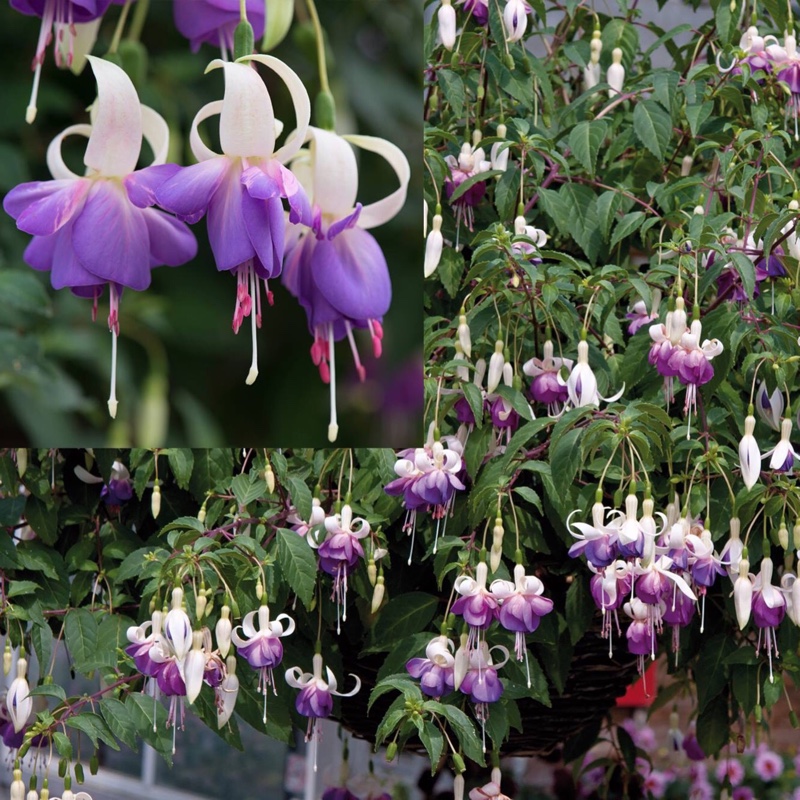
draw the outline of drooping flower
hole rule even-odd
[[[778,444],[770,451],[764,454],[764,458],[771,456],[769,464],[770,469],[780,472],[786,472],[791,474],[796,456],[793,446],[790,441],[792,429],[792,420],[789,418],[784,418],[781,423],[781,436]]]
[[[489,799],[498,800],[512,800],[507,795],[503,793],[498,783],[491,781],[481,787],[477,787],[471,790],[469,794],[469,800],[485,800]]]
[[[538,577],[526,575],[524,566],[518,563],[514,569],[514,582],[503,580],[494,580],[490,588],[491,594],[501,602],[497,617],[501,625],[507,630],[515,632],[515,653],[518,660],[522,660],[526,656],[525,633],[532,633],[538,628],[541,618],[553,610],[553,600],[543,597],[544,585]]]
[[[506,648],[498,645],[490,649],[485,641],[481,641],[478,647],[471,650],[469,654],[470,658],[469,667],[464,678],[459,687],[461,692],[469,696],[470,700],[476,704],[476,717],[483,723],[488,717],[488,704],[496,701],[503,695],[503,687],[497,674],[497,670],[507,662],[509,656]],[[495,650],[499,651],[503,656],[500,663],[494,664],[491,654]]]
[[[30,688],[27,679],[27,659],[21,657],[17,659],[16,676],[11,683],[6,696],[6,706],[15,732],[21,731],[25,726],[33,710],[33,699],[30,695]]]
[[[472,17],[477,24],[482,25],[488,25],[488,8],[489,0],[458,0],[464,3],[464,10],[472,15]]]
[[[515,42],[520,40],[524,34],[527,27],[527,15],[532,10],[524,0],[506,0],[506,5],[503,11],[503,19],[505,28],[506,38],[507,42]]]
[[[433,215],[432,228],[426,239],[426,244],[424,262],[424,277],[427,278],[434,274],[440,262],[443,250],[444,241],[441,229],[443,219],[441,214],[438,213]]]
[[[405,203],[410,174],[409,162],[398,147],[383,139],[367,136],[340,136],[330,131],[309,127],[310,147],[299,152],[292,162],[292,172],[306,191],[312,205],[310,231],[290,226],[284,264],[283,283],[300,302],[307,314],[309,329],[314,340],[311,350],[312,361],[319,369],[322,380],[331,386],[331,417],[327,438],[333,442],[338,432],[336,412],[334,343],[347,337],[360,380],[365,380],[366,371],[361,362],[353,334],[355,328],[369,330],[375,358],[381,355],[383,333],[381,322],[391,303],[391,282],[385,257],[377,241],[367,230],[384,224],[395,216]],[[365,206],[357,202],[358,172],[352,145],[382,156],[396,173],[400,186],[384,198]]]
[[[287,670],[285,674],[286,681],[291,687],[300,689],[295,705],[298,712],[309,719],[306,741],[310,741],[316,730],[316,720],[330,716],[333,709],[333,696],[346,697],[354,696],[361,688],[361,680],[357,675],[351,674],[357,683],[350,692],[339,692],[337,680],[329,667],[326,668],[327,681],[323,676],[323,662],[321,654],[317,653],[312,658],[313,668],[313,673],[303,673],[299,667],[293,667]]]
[[[653,615],[649,606],[637,597],[624,604],[623,608],[625,612],[631,619],[626,634],[629,652],[637,656],[640,674],[644,674],[644,657],[649,654],[654,657],[656,646],[656,633]]]
[[[453,614],[461,615],[470,628],[470,647],[479,639],[481,631],[485,631],[491,624],[497,615],[499,604],[497,599],[486,586],[488,574],[488,565],[482,560],[476,567],[475,579],[466,575],[462,575],[457,578],[454,585],[455,590],[460,596],[453,604],[451,610]]]
[[[217,724],[220,729],[226,724],[232,715],[238,694],[240,684],[238,678],[235,674],[236,666],[236,660],[235,656],[231,655],[226,658],[226,666],[225,675],[220,685],[215,688],[215,696],[217,711]]]
[[[712,359],[723,352],[723,344],[718,340],[705,340],[700,344],[702,333],[702,323],[698,320],[694,320],[691,324],[690,329],[683,334],[678,345],[672,349],[668,360],[669,369],[675,373],[686,387],[686,393],[684,407],[684,413],[691,415],[692,411],[696,412],[696,404],[697,388],[711,380],[714,375],[714,370],[710,363]]]
[[[609,639],[609,658],[613,657],[613,630],[616,626],[617,635],[621,636],[621,629],[618,616],[618,611],[626,601],[626,597],[630,596],[633,577],[631,566],[627,561],[620,559],[601,569],[597,569],[589,562],[590,569],[595,573],[590,581],[590,592],[595,603],[602,613],[602,620],[601,637]]]
[[[445,156],[445,160],[450,170],[450,176],[445,182],[445,193],[449,199],[458,187],[465,181],[474,176],[490,170],[492,164],[485,157],[484,149],[477,145],[473,146],[468,142],[463,142],[457,159],[454,155]],[[464,220],[469,230],[473,229],[474,219],[473,208],[481,203],[486,192],[486,184],[484,180],[479,180],[452,202],[456,210],[456,221],[458,226]]]
[[[658,319],[658,310],[660,295],[656,289],[653,300],[652,310],[648,313],[645,301],[641,299],[634,303],[630,311],[626,314],[626,318],[631,320],[628,327],[628,333],[632,335],[645,325]]]
[[[455,660],[452,653],[453,643],[448,637],[442,635],[432,639],[426,646],[426,658],[412,658],[406,664],[406,668],[411,676],[420,680],[420,688],[423,693],[434,698],[438,698],[454,689],[454,668]]]
[[[270,621],[269,608],[265,602],[259,608],[246,614],[241,625],[236,627],[231,634],[231,640],[235,644],[238,653],[246,659],[250,666],[259,671],[258,691],[264,695],[264,704],[263,719],[266,724],[266,712],[267,690],[271,686],[274,693],[277,693],[272,670],[279,665],[283,657],[283,646],[280,639],[291,634],[295,628],[295,621],[286,614],[279,614],[274,620]],[[258,618],[258,629],[254,623],[256,614]],[[282,620],[286,621],[285,626]]]
[[[122,69],[108,61],[88,56],[99,88],[92,125],[70,125],[49,144],[46,161],[54,180],[21,184],[4,197],[3,209],[16,220],[18,228],[34,236],[23,257],[34,269],[50,272],[53,289],[68,287],[77,295],[94,298],[94,316],[98,299],[106,284],[110,292],[109,328],[112,333],[112,375],[108,410],[113,418],[116,414],[116,346],[119,329],[119,299],[124,286],[141,292],[150,285],[152,267],[162,265],[177,266],[193,259],[198,245],[185,224],[152,207],[155,203],[154,188],[180,168],[166,163],[169,130],[163,118],[150,108],[140,105],[134,85]],[[89,140],[83,157],[88,173],[84,178],[70,171],[61,155],[62,140],[69,135],[87,136]],[[144,136],[155,154],[153,166],[135,171]]]
[[[537,264],[542,263],[542,259],[538,257],[538,251],[546,245],[549,235],[544,231],[533,226],[527,225],[524,216],[519,216],[515,218],[515,239],[512,244],[512,252],[519,253],[529,256],[531,263]]]
[[[85,32],[89,33],[88,40],[88,50],[94,42],[99,21],[112,0],[10,0],[11,7],[24,14],[38,17],[42,20],[35,54],[32,64],[34,75],[32,94],[26,113],[26,121],[31,124],[35,119],[37,111],[37,98],[42,66],[45,58],[45,50],[51,41],[55,41],[54,51],[56,66],[72,67],[74,62],[83,58],[85,54],[81,48]]]
[[[762,421],[764,422],[775,431],[780,431],[784,408],[784,398],[782,393],[778,387],[770,394],[768,393],[766,383],[762,381],[759,386],[756,395],[755,409]]]
[[[266,54],[243,57],[234,63],[213,60],[207,69],[223,68],[225,75],[225,99],[207,104],[198,111],[191,126],[190,147],[199,163],[181,169],[156,190],[158,204],[190,223],[198,222],[206,213],[209,239],[218,270],[234,273],[237,281],[236,299],[233,317],[233,332],[238,332],[246,316],[251,316],[253,357],[246,382],[251,385],[258,376],[256,330],[261,324],[261,292],[258,281],[264,280],[267,299],[272,302],[268,281],[280,274],[284,253],[284,215],[281,197],[288,200],[290,222],[310,223],[310,210],[305,192],[295,177],[283,164],[298,152],[304,140],[310,116],[310,101],[300,78],[282,61]],[[274,150],[277,132],[283,128],[274,116],[271,100],[265,84],[250,61],[264,64],[279,76],[288,88],[294,104],[297,128],[279,149]],[[216,114],[220,115],[220,141],[222,154],[215,153],[203,143],[198,131],[199,123]]]
[[[192,51],[197,53],[202,43],[207,43],[215,47],[219,47],[224,60],[228,60],[228,54],[234,51],[234,32],[241,19],[240,0],[173,0],[173,10],[175,25],[179,32],[190,41]],[[265,0],[246,0],[245,7],[248,21],[252,26],[255,39],[263,36],[265,25]]]
[[[771,682],[773,677],[772,666],[772,653],[779,657],[776,635],[776,630],[782,621],[786,613],[786,600],[782,592],[771,583],[773,571],[773,563],[771,558],[767,556],[762,559],[760,570],[753,583],[752,602],[753,621],[759,629],[756,651],[758,653],[762,645],[762,636],[768,655]]]
[[[145,676],[154,678],[161,667],[161,662],[153,658],[153,648],[160,649],[164,646],[162,630],[163,616],[161,611],[155,609],[150,620],[145,621],[142,625],[129,627],[126,634],[128,641],[132,643],[125,648],[126,653],[133,658],[137,670]]]
[[[75,475],[83,482],[89,484],[103,484],[100,496],[106,506],[111,510],[118,509],[121,505],[130,500],[133,495],[133,486],[128,469],[120,461],[116,460],[112,463],[111,476],[108,483],[104,483],[102,478],[91,473],[82,466],[75,466],[74,471]]]
[[[370,531],[369,523],[361,517],[353,517],[351,505],[345,504],[340,512],[325,518],[324,525],[327,537],[318,545],[312,536],[307,537],[309,544],[318,550],[320,569],[334,577],[334,584],[332,598],[337,604],[337,631],[340,631],[340,620],[347,620],[346,594],[347,590],[347,577],[353,571],[359,560],[364,558],[364,552],[360,540],[366,537]]]
[[[624,385],[618,392],[607,398],[600,395],[597,386],[597,381],[593,371],[588,362],[588,343],[584,340],[580,340],[577,347],[578,355],[577,361],[570,373],[567,383],[567,387],[570,405],[574,408],[589,406],[598,406],[601,400],[608,403],[618,400],[622,395],[625,389]]]
[[[585,555],[590,564],[598,570],[606,567],[616,560],[619,552],[618,547],[619,527],[605,522],[605,514],[606,510],[601,501],[597,500],[592,507],[592,524],[579,522],[571,523],[572,516],[580,511],[576,509],[567,517],[566,526],[571,536],[579,540],[569,548],[569,556],[574,557]]]
[[[744,420],[744,434],[739,444],[739,455],[742,478],[747,488],[752,488],[759,479],[761,468],[761,456],[757,442],[753,434],[755,427],[755,418],[749,414]]]
[[[192,629],[190,620],[182,605],[183,601],[183,590],[179,587],[175,587],[172,592],[171,607],[164,620],[164,636],[177,657],[178,661],[182,662],[192,645]]]
[[[548,339],[543,345],[543,359],[533,358],[523,364],[523,373],[533,378],[530,388],[531,397],[537,402],[547,404],[550,416],[559,416],[564,408],[569,396],[567,385],[560,377],[561,368],[571,371],[574,363],[571,359],[553,356],[554,350],[552,340]]]
[[[733,590],[735,610],[737,619],[740,629],[744,629],[749,621],[752,610],[753,594],[753,582],[749,574],[749,561],[746,557],[739,560],[738,575],[735,581]]]

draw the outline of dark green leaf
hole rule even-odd
[[[168,451],[168,460],[174,476],[178,485],[182,489],[189,489],[190,481],[194,464],[194,457],[193,453],[190,449],[174,448]]]
[[[654,100],[645,100],[638,103],[634,109],[633,120],[634,131],[641,142],[656,158],[663,159],[668,144],[672,136],[672,121],[669,114]]]
[[[71,609],[65,617],[65,643],[70,654],[75,668],[82,673],[89,673],[97,667],[97,646],[98,636],[97,623],[94,616],[87,608]]]
[[[422,592],[411,592],[394,597],[391,603],[386,605],[380,613],[377,625],[373,629],[373,635],[376,643],[392,644],[398,640],[420,631],[425,630],[433,618],[440,602],[438,597]]]
[[[25,517],[29,525],[45,545],[54,545],[58,535],[58,510],[55,506],[49,507],[40,499],[32,495],[27,498],[25,506]]]
[[[305,538],[300,536],[294,531],[280,528],[276,533],[276,537],[278,548],[278,560],[283,574],[292,590],[306,607],[310,606],[315,590],[317,574],[317,562],[315,554]]]

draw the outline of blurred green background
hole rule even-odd
[[[201,247],[197,259],[184,267],[155,269],[151,288],[142,294],[127,290],[122,298],[117,398],[121,401],[116,422],[106,412],[112,341],[106,325],[108,294],[101,298],[97,323],[91,322],[91,302],[51,288],[48,275],[34,272],[21,259],[29,239],[0,211],[0,441],[7,445],[70,446],[190,444],[193,448],[223,444],[319,446],[326,443],[329,395],[309,357],[311,339],[303,310],[285,288],[274,282],[275,306],[266,310],[259,336],[260,375],[254,386],[245,386],[251,356],[249,319],[236,337],[231,329],[236,283],[229,273],[217,273],[207,242],[204,221],[192,227]],[[372,360],[369,336],[356,336],[368,370],[367,382],[359,384],[346,341],[337,345],[339,444],[405,446],[417,440],[422,430],[421,173],[421,103],[422,11],[416,0],[322,0],[317,6],[328,37],[329,74],[337,105],[337,133],[356,132],[388,138],[404,150],[413,170],[405,208],[393,221],[373,231],[384,251],[392,275],[394,299],[385,321],[384,355]],[[69,124],[88,122],[85,108],[94,100],[95,85],[88,67],[80,76],[56,69],[51,47],[46,54],[35,124],[23,121],[33,77],[30,68],[41,20],[19,14],[0,1],[0,45],[4,71],[0,87],[0,191],[3,195],[21,181],[50,179],[44,159],[49,141]],[[172,158],[183,164],[194,163],[187,146],[191,119],[202,105],[223,96],[222,70],[203,75],[204,67],[220,53],[206,44],[195,55],[173,25],[171,0],[152,0],[141,40],[147,50],[146,79],[138,87],[141,101],[159,111],[170,123]],[[292,31],[274,53],[300,74],[313,100],[318,88],[314,41],[303,0],[298,0]],[[360,162],[359,201],[370,202],[394,190],[397,178],[379,158],[367,155]],[[293,127],[287,91],[264,70],[278,117]],[[110,6],[93,53],[106,53],[121,7]],[[63,146],[68,165],[81,174],[85,139],[70,137]],[[214,145],[215,120],[203,127],[203,135]]]

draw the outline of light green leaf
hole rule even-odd
[[[453,113],[457,118],[463,115],[466,96],[463,80],[458,74],[451,70],[447,69],[440,69],[437,76],[440,88]]]
[[[590,176],[594,176],[598,154],[606,135],[608,126],[604,120],[584,121],[578,123],[571,132],[568,139],[569,146],[575,157],[581,164]]]
[[[193,453],[190,449],[174,448],[168,451],[168,460],[174,476],[179,487],[185,490],[189,488],[190,480],[194,464],[194,457]]]
[[[670,116],[655,100],[646,100],[637,104],[634,110],[633,119],[634,132],[645,147],[659,159],[663,159],[669,142],[672,137],[672,121]]]
[[[292,590],[300,599],[303,604],[308,608],[313,598],[317,574],[317,562],[314,552],[304,537],[291,530],[280,529],[275,532],[278,548],[278,560],[283,574]]]
[[[304,480],[296,476],[289,476],[286,481],[287,486],[292,503],[297,510],[300,520],[309,521],[312,513],[313,499],[311,491]]]
[[[84,674],[93,671],[97,666],[97,646],[98,636],[97,623],[94,616],[87,608],[71,609],[65,616],[65,642],[71,656],[75,669]]]

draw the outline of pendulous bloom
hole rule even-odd
[[[180,168],[166,163],[169,131],[165,120],[153,110],[140,104],[134,86],[124,71],[111,62],[88,56],[99,88],[91,123],[69,126],[48,146],[47,163],[54,180],[21,184],[10,191],[2,202],[6,212],[16,220],[19,229],[34,236],[24,253],[25,261],[36,270],[49,271],[54,289],[69,287],[76,295],[93,298],[95,316],[98,298],[107,285],[110,293],[109,328],[112,334],[111,388],[108,403],[109,415],[116,416],[116,348],[119,331],[119,301],[124,287],[140,291],[149,287],[152,267],[163,265],[177,266],[194,258],[198,245],[185,224],[154,208],[154,189]],[[60,152],[64,137],[74,135],[89,137],[83,160],[88,172],[82,178],[67,167]],[[144,136],[155,154],[153,165],[141,170],[135,170]]]
[[[353,332],[355,328],[369,331],[375,358],[381,355],[383,333],[381,322],[391,303],[391,282],[385,257],[377,241],[367,230],[382,225],[394,217],[405,203],[410,171],[409,163],[400,149],[384,139],[366,136],[339,136],[333,132],[310,126],[308,130],[309,147],[300,151],[292,161],[292,173],[306,191],[311,204],[310,230],[289,225],[282,282],[298,300],[306,312],[310,332],[314,339],[310,354],[324,382],[330,384],[332,410],[327,438],[334,442],[338,432],[336,411],[334,342],[347,338],[360,380],[365,381],[366,371],[360,360]],[[352,145],[382,156],[397,174],[400,187],[382,199],[364,206],[357,202],[358,170]]]
[[[454,670],[455,660],[452,653],[453,645],[452,640],[442,635],[431,640],[426,646],[426,658],[412,658],[406,664],[406,668],[411,676],[420,680],[420,688],[423,693],[434,698],[438,698],[454,689]]]
[[[175,25],[179,32],[190,41],[192,51],[197,52],[203,42],[219,48],[223,58],[227,60],[228,54],[234,51],[234,32],[241,19],[240,0],[173,0],[173,10]],[[247,21],[252,25],[255,39],[260,37],[264,34],[265,20],[265,0],[246,0]]]
[[[285,224],[282,197],[288,200],[290,222],[310,223],[310,211],[306,195],[296,178],[283,164],[298,152],[304,140],[310,116],[310,101],[300,78],[283,62],[271,56],[253,55],[234,62],[212,61],[208,69],[223,68],[225,73],[225,99],[207,104],[195,115],[190,136],[191,149],[199,163],[181,169],[157,189],[157,203],[188,223],[195,223],[206,215],[209,239],[218,270],[230,272],[236,277],[237,286],[232,329],[238,332],[246,316],[251,318],[253,356],[246,382],[251,385],[258,376],[256,331],[262,321],[260,281],[264,281],[267,300],[271,302],[268,280],[280,275],[284,253]],[[276,137],[283,126],[275,119],[267,87],[252,65],[252,60],[264,64],[279,76],[290,90],[298,127],[280,148],[275,150]],[[202,142],[198,131],[199,123],[216,114],[220,116],[219,130],[222,154],[215,153]]]

